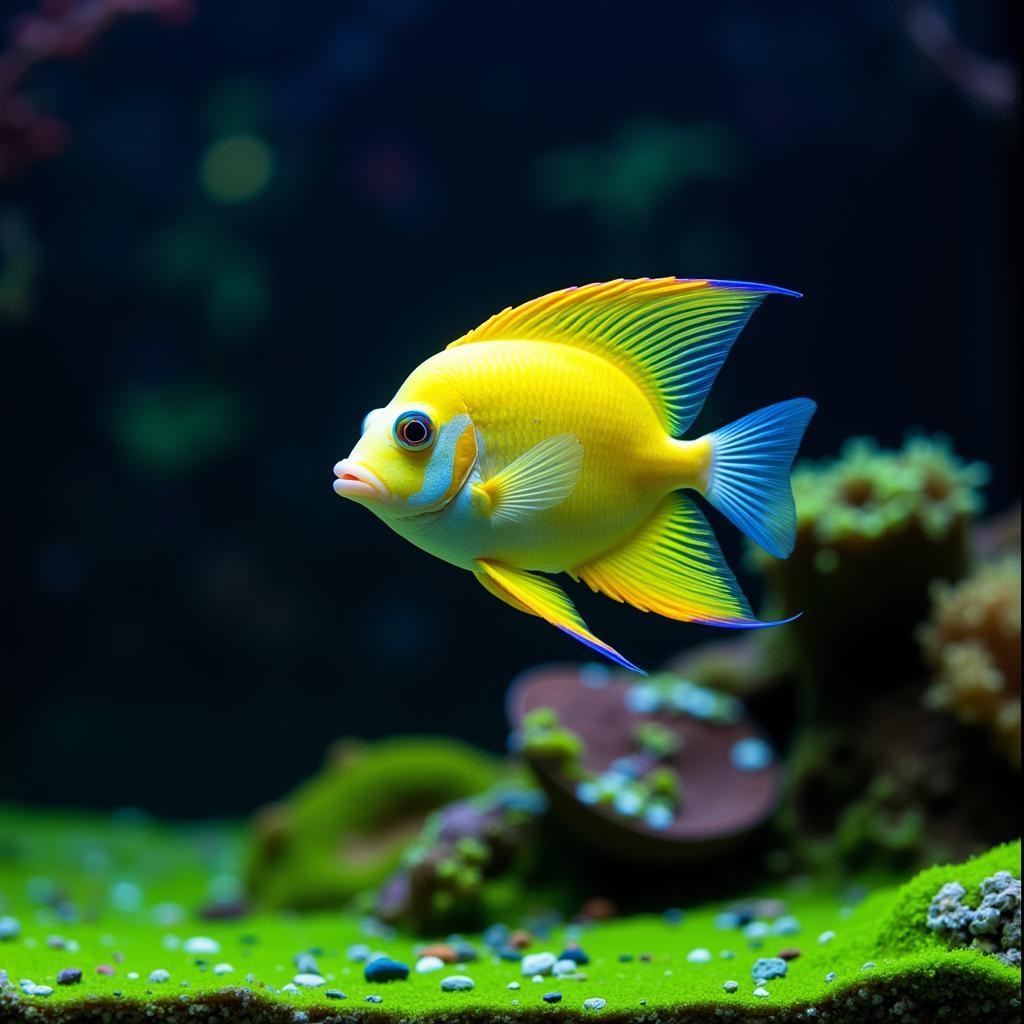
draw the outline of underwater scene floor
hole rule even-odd
[[[508,932],[497,926],[479,935],[416,937],[401,935],[357,915],[334,912],[253,914],[238,900],[237,869],[243,833],[231,825],[169,826],[135,815],[60,815],[0,807],[0,1021],[469,1021],[875,1021],[1019,1021],[1020,970],[977,948],[950,948],[949,939],[926,927],[930,908],[941,886],[957,881],[969,895],[999,870],[1020,878],[1020,843],[1001,846],[965,864],[932,868],[902,884],[868,891],[855,904],[848,883],[842,891],[802,878],[760,889],[747,899],[577,925],[534,922],[520,961],[496,955],[495,932],[507,946]]]

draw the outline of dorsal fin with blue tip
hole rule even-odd
[[[679,437],[695,419],[734,341],[765,296],[771,293],[799,297],[799,293],[767,285],[741,282],[663,278],[610,281],[560,290],[503,311],[448,346],[493,341],[533,341],[561,343],[591,351],[613,361],[640,387],[657,411],[666,431]]]

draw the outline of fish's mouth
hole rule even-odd
[[[339,496],[354,498],[386,499],[389,495],[389,491],[385,484],[370,470],[361,464],[348,459],[343,459],[335,465],[334,472],[337,479],[333,482],[333,489]]]

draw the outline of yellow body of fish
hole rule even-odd
[[[349,457],[336,465],[335,491],[366,505],[414,545],[475,574],[486,589],[517,609],[535,614],[628,668],[637,668],[589,631],[566,595],[541,573],[567,573],[613,598],[672,618],[737,627],[758,626],[699,508],[684,490],[699,491],[770,552],[784,556],[792,547],[795,518],[788,478],[792,458],[814,406],[805,398],[779,404],[691,442],[676,438],[696,415],[734,339],[762,298],[774,290],[764,285],[671,279],[620,281],[557,292],[500,314],[416,368],[388,405],[367,415],[362,436]]]

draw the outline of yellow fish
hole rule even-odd
[[[499,313],[414,369],[388,405],[368,413],[353,452],[335,466],[335,493],[364,505],[413,545],[474,574],[486,590],[520,611],[538,616],[628,669],[642,671],[590,631],[569,598],[546,574],[565,573],[614,599],[673,619],[736,628],[776,625],[756,620],[699,506],[685,491],[697,491],[770,554],[786,558],[794,546],[796,517],[789,477],[792,460],[816,405],[805,397],[770,406],[693,441],[679,439],[696,417],[734,341],[766,294],[799,294],[763,284],[665,278],[612,281],[561,290]]]

